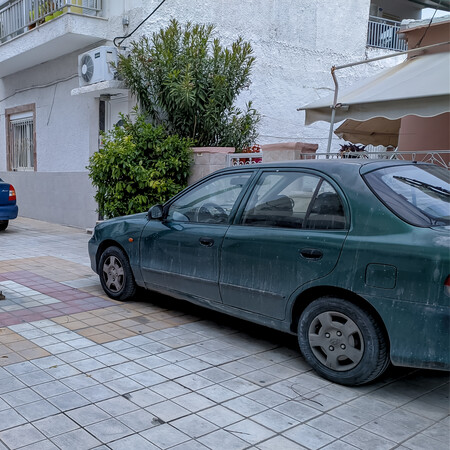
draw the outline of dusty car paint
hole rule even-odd
[[[391,361],[395,365],[449,369],[449,297],[445,296],[444,283],[450,272],[448,227],[422,228],[410,225],[391,212],[373,193],[360,174],[394,162],[335,161],[317,160],[302,162],[258,165],[253,167],[225,169],[210,176],[207,180],[229,173],[252,172],[252,176],[242,191],[228,223],[195,225],[174,221],[148,220],[146,213],[107,221],[97,226],[89,245],[92,269],[97,272],[100,253],[111,244],[119,245],[128,256],[136,283],[140,286],[166,293],[220,311],[290,333],[295,333],[298,319],[304,307],[317,298],[327,296],[346,298],[370,310],[387,336]],[[345,211],[347,226],[341,230],[254,228],[240,224],[242,211],[260,174],[265,171],[289,171],[311,172],[328,181],[338,192]],[[304,259],[301,253],[306,249],[311,254],[318,250],[323,256]],[[198,245],[198,241],[206,237],[214,241],[210,247]],[[165,205],[165,210],[176,200],[198,184],[179,194]],[[127,241],[132,236],[134,243]]]

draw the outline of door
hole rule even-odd
[[[141,267],[145,284],[150,289],[155,287],[171,292],[180,292],[185,296],[217,302],[221,301],[218,285],[219,273],[219,259],[221,244],[235,210],[235,206],[241,197],[252,172],[248,171],[237,174],[223,174],[206,180],[178,197],[165,208],[165,217],[163,221],[150,220],[144,229],[141,239]]]
[[[130,110],[129,104],[129,100],[128,95],[121,95],[116,97],[111,98],[107,103],[106,114],[106,130],[112,130],[116,126],[120,126],[122,123],[121,114],[128,114]]]
[[[311,172],[273,170],[262,173],[246,203],[239,211],[235,223],[228,229],[222,246],[220,288],[224,304],[280,320],[285,318],[287,300],[294,291],[303,284],[326,275],[332,271],[338,260],[347,232],[347,222],[344,204],[340,196],[330,182]]]

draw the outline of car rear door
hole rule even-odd
[[[223,303],[233,307],[281,320],[285,318],[287,301],[292,293],[299,287],[308,282],[325,276],[333,270],[339,258],[343,244],[348,232],[348,208],[332,182],[311,171],[289,170],[264,170],[236,216],[236,221],[227,231],[222,245],[221,260],[220,287]]]

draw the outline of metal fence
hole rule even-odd
[[[407,50],[407,43],[399,37],[400,22],[394,21],[373,16],[370,16],[368,24],[367,45],[369,46],[397,51],[403,51]]]
[[[234,166],[246,165],[257,164],[263,162],[263,152],[256,153],[232,153],[227,155],[227,162],[229,167]]]
[[[441,150],[437,151],[375,151],[347,152],[343,153],[339,152],[307,154],[302,154],[302,159],[342,159],[353,158],[398,160],[427,162],[439,165],[444,167],[450,170],[450,150]],[[227,155],[228,161],[228,166],[249,165],[256,164],[264,162],[264,152],[259,153],[236,153]]]
[[[7,3],[0,11],[0,44],[10,39],[35,28],[63,14],[68,12],[86,15],[98,15],[102,10],[102,0],[18,0]]]

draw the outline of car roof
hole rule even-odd
[[[250,168],[256,168],[260,169],[269,168],[306,168],[329,171],[331,167],[337,169],[350,168],[351,166],[360,168],[364,167],[364,172],[367,172],[381,168],[399,165],[418,165],[431,165],[428,163],[423,163],[415,161],[393,160],[378,159],[374,160],[361,158],[329,159],[317,159],[301,160],[278,162],[262,163],[238,166],[233,166],[227,169],[247,170]]]

